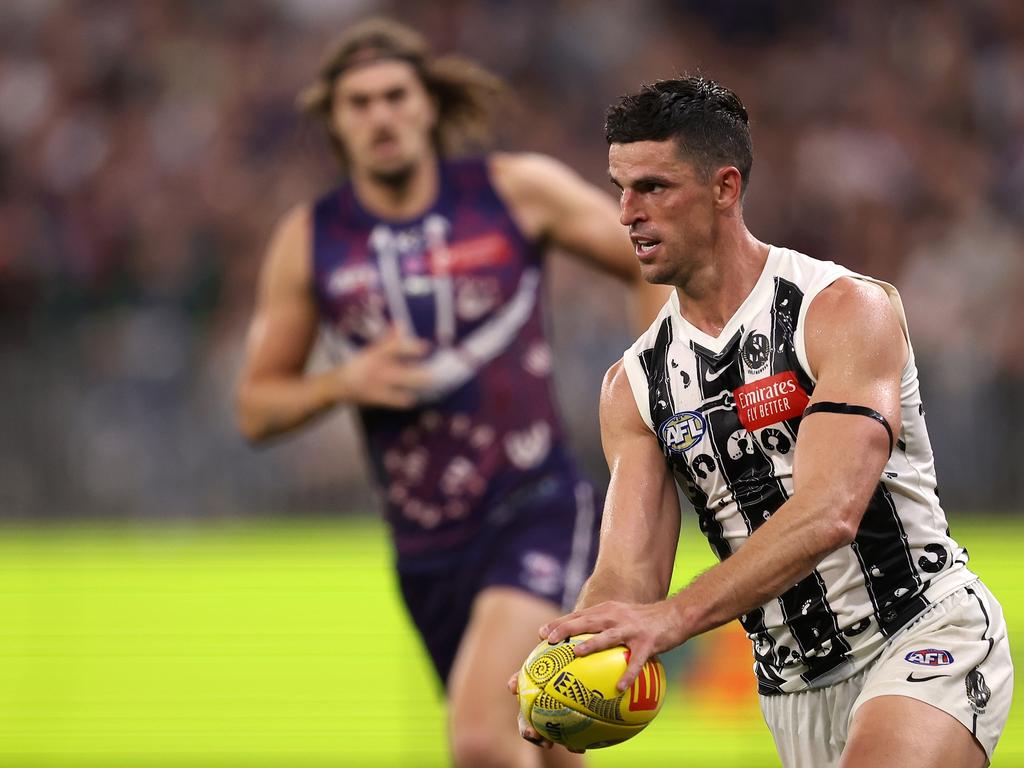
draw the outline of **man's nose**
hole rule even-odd
[[[646,218],[641,207],[637,195],[631,190],[626,189],[622,193],[620,199],[620,223],[626,226],[629,226]]]
[[[376,99],[371,102],[368,111],[368,116],[371,123],[378,126],[390,123],[394,113],[394,106],[384,99]]]

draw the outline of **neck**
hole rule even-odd
[[[351,177],[357,199],[371,213],[383,219],[406,219],[413,218],[423,213],[432,206],[438,194],[439,176],[437,159],[433,156],[424,158],[409,168],[407,172],[390,175],[376,174],[368,171],[354,172]]]
[[[678,295],[681,312],[689,323],[708,335],[717,337],[753,289],[764,269],[770,246],[759,241],[744,227],[735,237],[715,243],[706,256],[675,288]]]

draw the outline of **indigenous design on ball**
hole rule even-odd
[[[658,658],[649,659],[628,691],[618,692],[617,685],[628,665],[629,650],[621,646],[578,657],[572,648],[591,635],[578,635],[557,644],[539,643],[524,664],[518,676],[520,709],[527,722],[545,738],[576,750],[604,747],[626,740],[642,730],[657,715],[664,698],[666,673]]]

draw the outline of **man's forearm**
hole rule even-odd
[[[331,371],[314,375],[271,379],[246,384],[240,389],[238,399],[238,421],[240,430],[251,441],[260,441],[299,427],[337,404],[340,399],[338,388],[333,380],[334,375]]]
[[[652,574],[636,575],[631,576],[598,568],[585,583],[576,604],[576,610],[581,610],[603,602],[611,600],[634,603],[650,603],[665,599],[668,589],[668,584],[663,584],[661,579]]]
[[[689,585],[666,601],[675,614],[675,619],[681,635],[679,643],[737,618],[771,601],[811,573],[826,556],[851,540],[848,529],[832,516],[815,506],[809,506],[795,496],[788,501],[750,537],[740,550],[724,561],[702,573]]]

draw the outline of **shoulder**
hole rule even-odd
[[[615,393],[619,393],[629,390],[629,384],[624,362],[621,357],[607,369],[602,382],[601,397],[611,396]]]
[[[808,310],[808,325],[841,325],[846,321],[854,322],[879,318],[890,318],[898,323],[898,318],[886,291],[878,283],[852,276],[844,276],[837,279],[818,293],[812,301]]]
[[[600,397],[600,411],[603,419],[607,421],[610,416],[623,413],[631,414],[636,412],[636,408],[633,391],[623,359],[620,359],[609,367],[603,378]]]
[[[574,187],[582,183],[578,176],[564,164],[546,155],[535,153],[494,153],[488,157],[488,169],[492,185],[524,233],[531,239],[538,239],[550,234],[550,229],[559,209],[570,196]]]
[[[638,390],[635,381],[631,380],[624,360],[620,359],[608,369],[603,379],[600,399],[599,418],[606,450],[610,447],[607,441],[617,437],[640,436],[646,439],[652,436],[654,429],[650,422],[650,414],[644,403],[645,389]]]
[[[312,204],[308,202],[303,202],[286,211],[278,220],[275,226],[275,236],[280,236],[291,239],[308,237],[312,214]]]
[[[496,184],[509,188],[520,188],[537,189],[543,187],[552,178],[576,178],[576,174],[567,165],[552,157],[541,153],[520,153],[496,152],[488,156],[488,165],[492,178]]]
[[[513,205],[527,205],[533,203],[548,204],[583,182],[576,172],[559,160],[541,153],[493,153],[488,158],[488,167],[492,182],[500,195]]]
[[[271,237],[266,259],[266,272],[278,279],[286,279],[306,281],[311,273],[310,261],[311,235],[311,204],[306,202],[295,206],[280,217],[276,223]]]
[[[844,276],[836,280],[817,294],[808,309],[805,334],[808,361],[815,376],[822,362],[839,358],[853,359],[870,356],[882,361],[905,363],[908,349],[899,315],[885,289],[877,283],[854,276]]]

